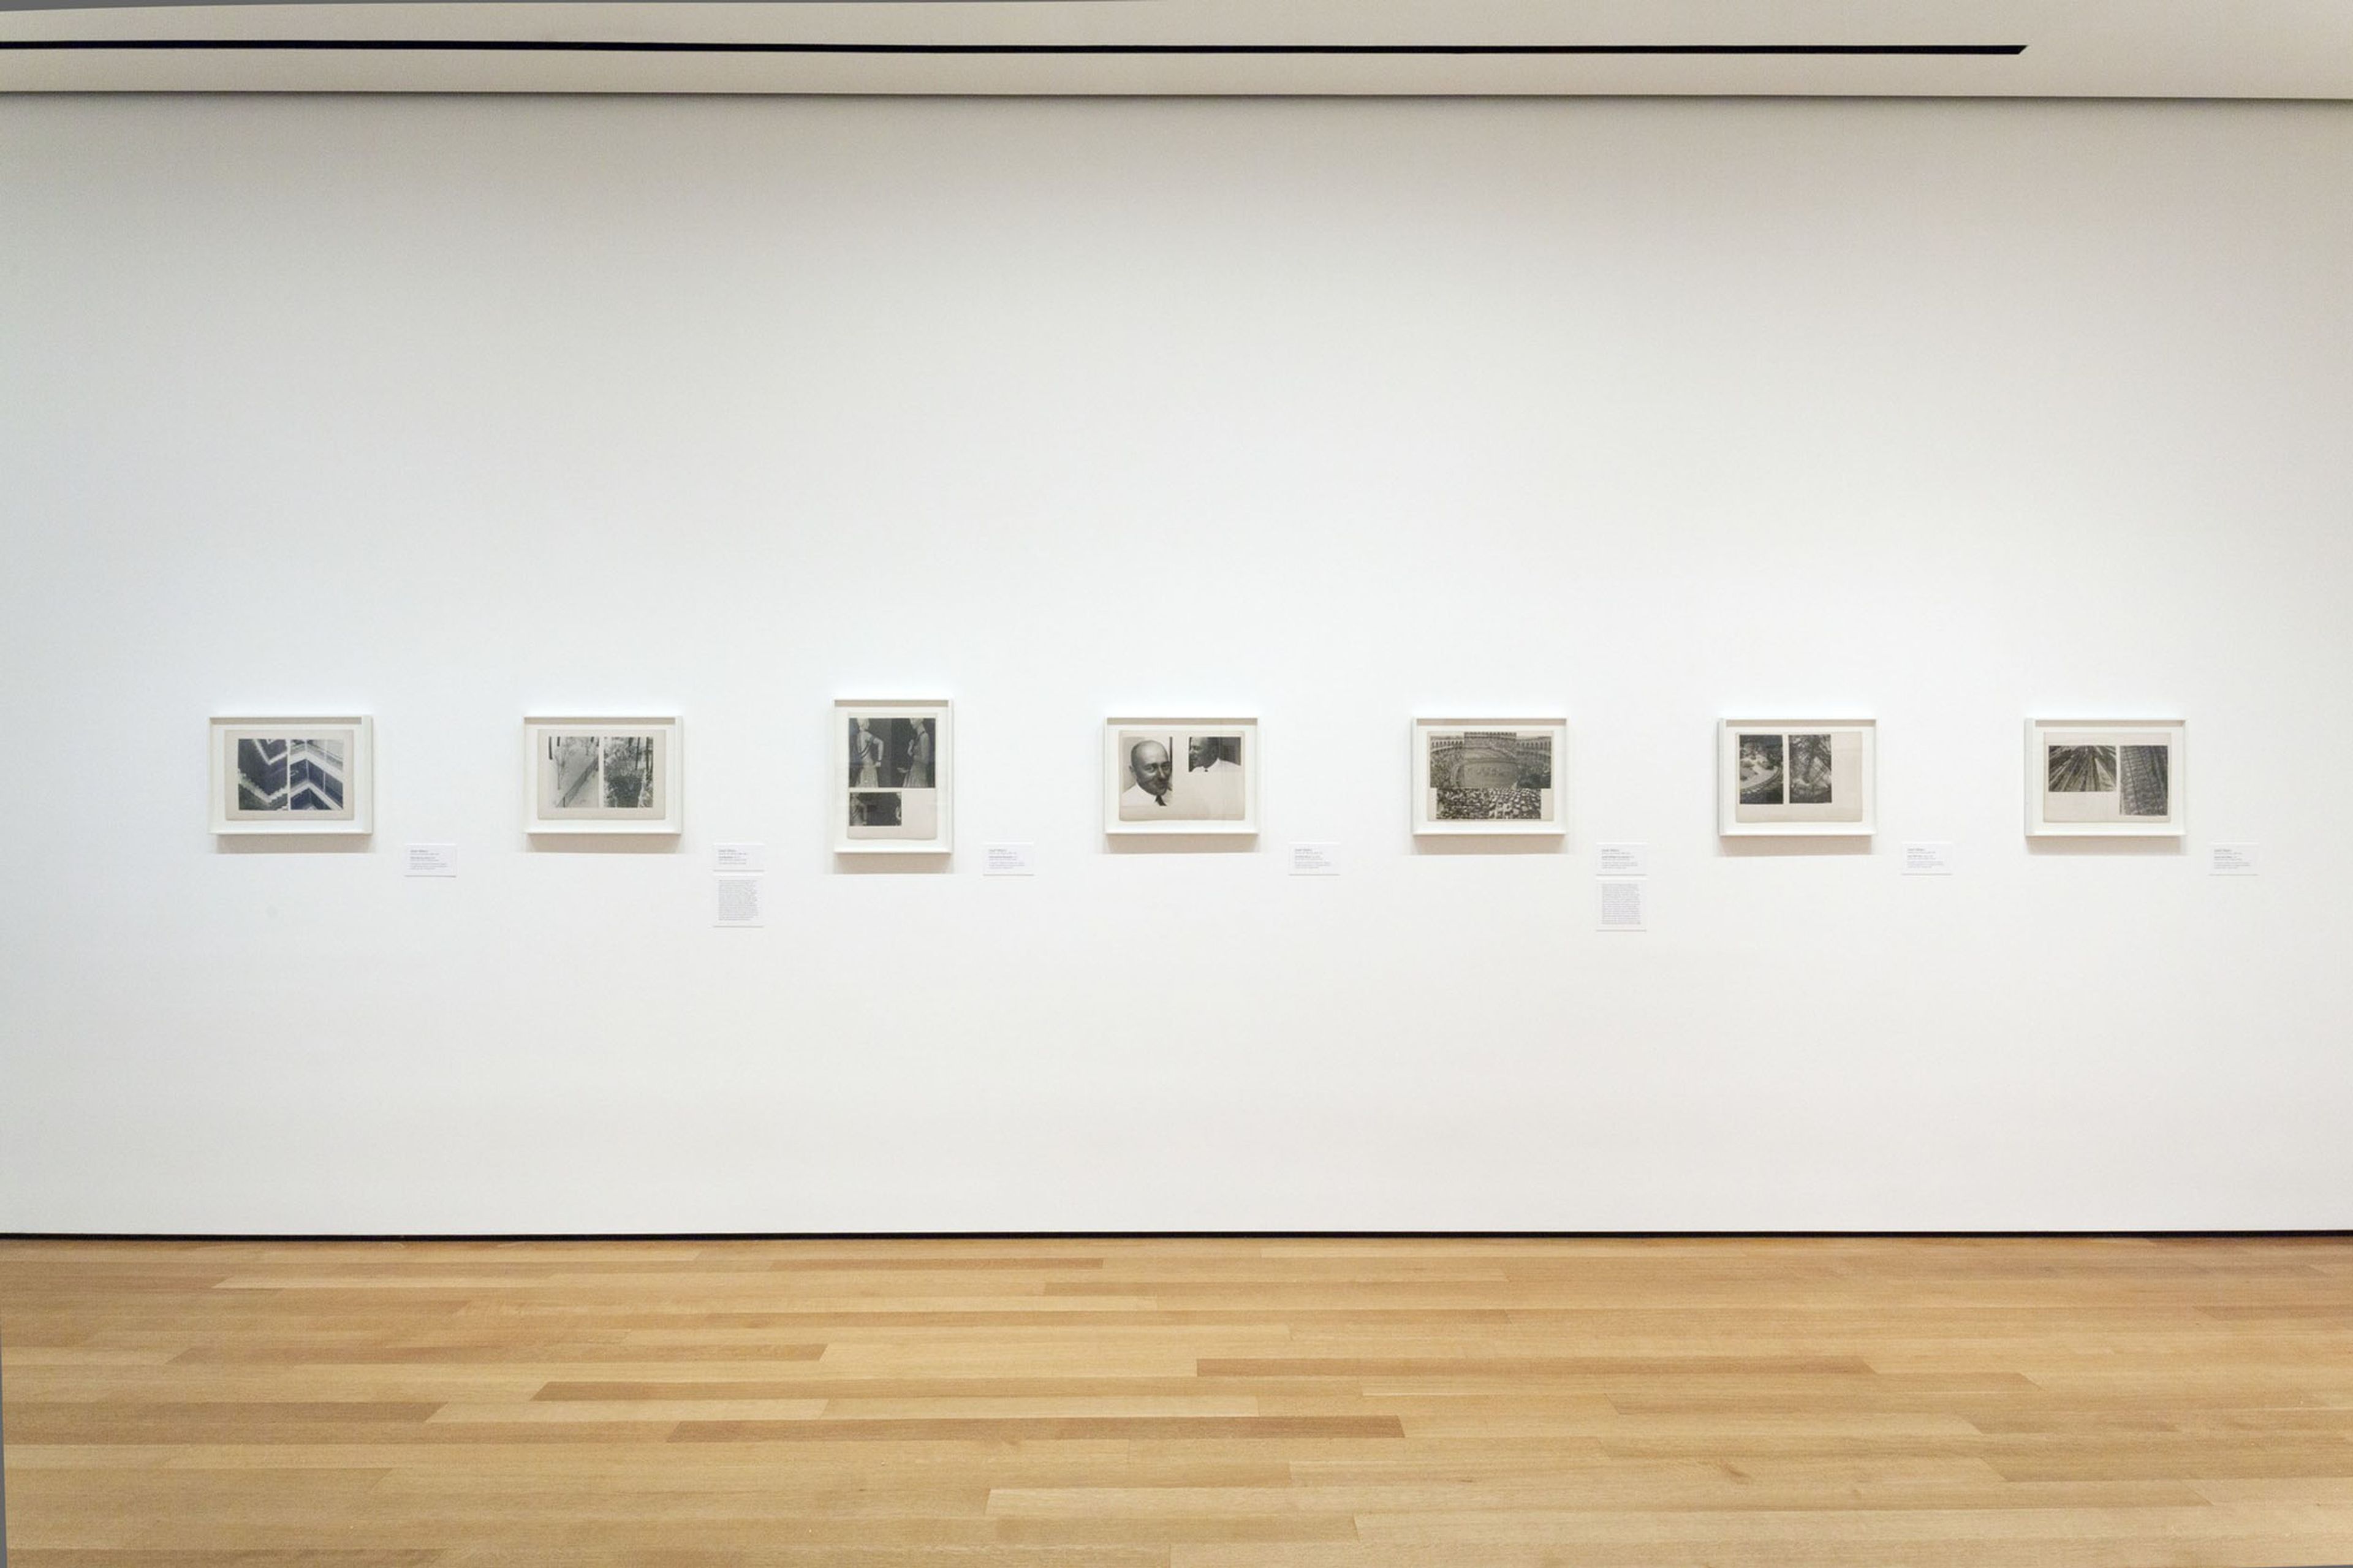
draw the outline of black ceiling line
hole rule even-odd
[[[1140,44],[760,42],[725,41],[322,38],[137,38],[0,39],[0,50],[67,51],[273,51],[790,55],[1133,57],[1467,57],[1685,56],[1893,57],[2013,57],[2024,53],[2024,44]]]

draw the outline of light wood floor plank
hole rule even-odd
[[[1335,1239],[500,1243],[0,1243],[0,1422],[5,1422],[12,1568],[1552,1568],[1581,1563],[1873,1568],[2219,1568],[2353,1562],[2353,1241],[2343,1239]]]

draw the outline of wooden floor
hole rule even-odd
[[[2353,1562],[2353,1241],[1173,1241],[439,1244],[0,1243],[0,1361],[11,1568],[388,1568],[392,1565],[813,1565],[1002,1568],[1533,1568],[1538,1564],[2299,1564]]]

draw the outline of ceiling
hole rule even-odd
[[[272,0],[260,4],[107,4],[100,0],[0,0],[0,91],[152,90],[1054,94],[1728,95],[2353,99],[2353,0],[593,0],[420,4],[408,0]]]

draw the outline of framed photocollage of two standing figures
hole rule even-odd
[[[833,716],[832,849],[838,854],[947,854],[953,849],[953,709],[945,700],[843,700],[836,701]]]

